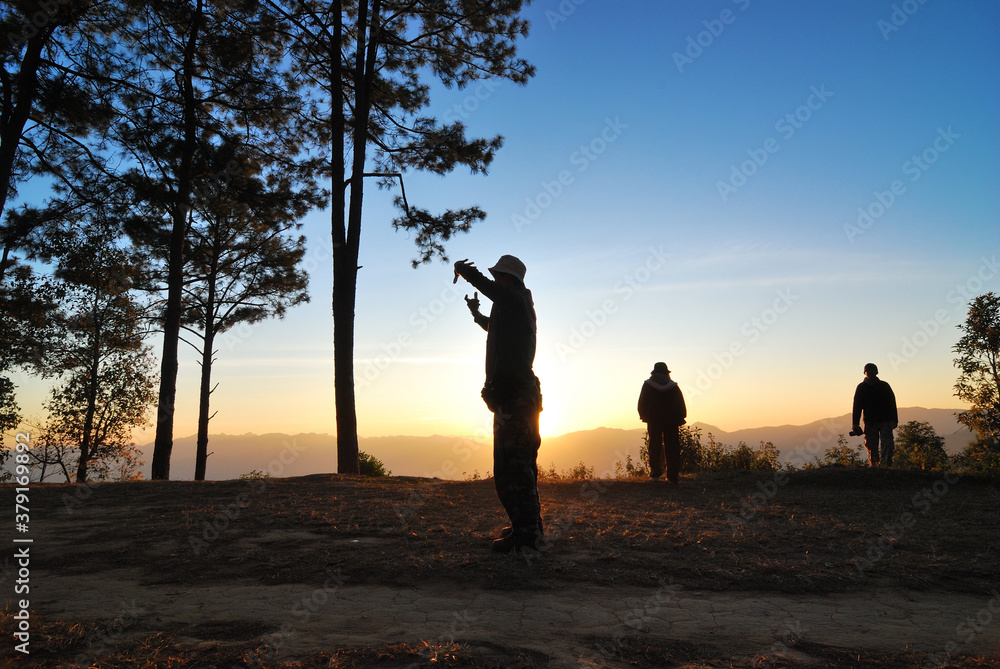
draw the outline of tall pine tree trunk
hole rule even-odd
[[[210,396],[212,392],[211,381],[211,369],[213,360],[214,332],[214,323],[210,327],[206,327],[202,359],[200,388],[199,411],[196,458],[196,465],[194,477],[195,481],[204,481],[206,474],[208,451],[207,452],[209,437],[208,432],[210,417]],[[206,326],[211,319],[207,318]]]
[[[373,0],[370,15],[367,0],[359,3],[357,45],[354,77],[356,81],[350,195],[345,232],[342,217],[339,225],[334,221],[334,293],[333,297],[335,380],[335,402],[337,418],[338,473],[357,473],[359,453],[354,379],[355,310],[363,199],[363,183],[367,150],[367,131],[371,102],[371,90],[378,47],[380,10],[380,0]],[[334,27],[336,50],[331,49],[333,73],[332,82],[339,84],[342,77],[339,46],[342,23],[339,12]],[[334,162],[343,165],[343,132],[333,128]],[[339,115],[343,129],[343,105],[334,104],[334,123]],[[338,182],[335,168],[333,192],[337,193],[344,177]],[[339,207],[334,202],[334,216],[343,211],[343,193]],[[333,100],[340,100],[341,92],[337,91]]]
[[[183,69],[183,129],[184,133],[180,162],[177,173],[177,186],[172,214],[172,226],[169,244],[167,291],[157,419],[151,474],[153,480],[168,480],[172,447],[181,318],[185,240],[192,182],[192,170],[197,132],[195,109],[196,101],[193,84],[195,49],[198,39],[202,16],[202,0],[197,1],[191,23],[189,37],[185,46]]]
[[[334,8],[334,29],[328,52],[331,70],[329,95],[331,100],[331,138],[332,192],[331,231],[333,251],[333,283],[332,306],[334,322],[334,379],[338,461],[336,470],[340,473],[358,473],[357,425],[353,377],[354,293],[356,286],[356,258],[352,266],[347,254],[346,234],[344,134],[345,128],[342,82],[343,77],[340,46],[342,35],[342,2],[336,2]]]
[[[100,321],[98,301],[95,298],[94,311],[94,330],[91,351],[90,370],[87,389],[87,403],[83,426],[76,478],[76,483],[86,483],[87,477],[88,464],[92,454],[94,422],[99,385],[100,359],[102,340],[100,334]]]
[[[0,215],[5,211],[6,203],[11,190],[11,181],[22,134],[33,108],[38,89],[38,69],[41,63],[41,54],[46,40],[52,32],[41,28],[26,43],[17,79],[17,99],[9,101],[2,110],[2,124],[0,124]],[[2,261],[0,265],[0,281],[4,276],[10,251],[19,243],[19,239],[5,239]]]
[[[208,452],[208,430],[210,417],[211,374],[214,352],[214,340],[216,332],[215,312],[216,308],[216,290],[218,254],[218,246],[212,250],[211,265],[207,281],[208,290],[205,304],[204,337],[202,354],[196,458],[196,465],[194,477],[195,481],[205,481]]]

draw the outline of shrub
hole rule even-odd
[[[867,465],[867,460],[864,454],[864,447],[859,444],[854,450],[849,446],[845,436],[841,434],[838,438],[837,446],[829,448],[825,452],[822,460],[814,456],[815,463],[805,463],[803,469],[808,469],[828,467],[863,467]]]
[[[680,471],[685,472],[730,471],[739,470],[774,471],[779,468],[778,462],[779,450],[770,442],[761,442],[759,449],[754,450],[744,442],[740,442],[735,448],[715,441],[711,432],[708,436],[708,444],[701,444],[701,428],[686,426],[681,426],[679,430],[680,446]],[[648,450],[649,440],[647,431],[640,453],[640,458],[645,469],[636,471],[649,471],[649,455]]]
[[[936,434],[933,428],[928,422],[910,421],[899,428],[895,441],[895,448],[893,462],[895,466],[926,470],[931,469],[941,469],[947,467],[949,463],[949,459],[944,447],[944,439]]]
[[[989,473],[1000,472],[1000,440],[981,437],[966,447],[956,459],[958,465],[963,469],[974,472]]]
[[[363,451],[359,451],[358,462],[359,460],[359,473],[364,476],[379,477],[390,476],[392,472],[385,468],[384,463],[373,456],[368,454]]]
[[[564,478],[573,479],[582,479],[589,480],[594,478],[594,467],[588,467],[581,461],[580,463],[564,474]]]

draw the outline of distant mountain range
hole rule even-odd
[[[333,435],[310,433],[291,435],[277,433],[258,435],[249,433],[242,435],[210,435],[207,478],[214,480],[233,479],[255,470],[281,477],[336,472],[336,441]],[[465,438],[434,435],[427,437],[396,436],[360,438],[360,449],[382,461],[394,475],[461,479],[492,472],[492,442]],[[631,429],[598,428],[544,439],[539,454],[539,466],[544,469],[554,468],[561,473],[581,463],[593,468],[597,476],[613,473],[617,462],[624,463],[628,454],[637,462],[645,431],[641,428]],[[716,442],[734,446],[742,441],[755,448],[762,442],[771,442],[780,450],[782,460],[798,466],[836,445],[839,435],[847,435],[851,428],[850,413],[806,424],[751,428],[728,432],[704,423],[692,424],[701,429],[703,443],[712,435]],[[948,453],[957,453],[974,439],[974,435],[955,420],[956,409],[928,409],[916,407],[899,409],[900,424],[913,420],[929,423],[945,440]],[[177,480],[193,479],[196,437],[175,439],[171,460],[171,478]],[[152,443],[141,447],[147,466],[151,459]],[[863,437],[847,437],[851,446],[863,443]]]

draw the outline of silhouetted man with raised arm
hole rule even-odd
[[[891,466],[894,449],[894,441],[893,430],[898,426],[898,418],[896,402],[893,391],[888,383],[879,379],[877,366],[873,363],[867,363],[864,368],[865,379],[857,387],[853,403],[852,428],[851,435],[857,435],[862,433],[860,422],[863,413],[865,423],[863,432],[870,465],[874,467],[882,466],[887,467]]]
[[[494,416],[494,477],[497,494],[512,523],[491,546],[495,552],[508,552],[525,548],[540,549],[543,533],[537,486],[537,453],[540,445],[539,416],[541,409],[540,384],[532,369],[536,346],[536,316],[530,291],[524,285],[525,265],[514,256],[504,255],[489,270],[494,279],[487,278],[467,259],[454,264],[456,279],[461,276],[478,290],[473,297],[466,300],[475,322],[487,332],[484,387],[481,395]],[[479,312],[478,292],[493,302],[489,317]]]

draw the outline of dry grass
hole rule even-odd
[[[996,587],[1000,566],[1000,487],[997,480],[967,476],[947,484],[940,474],[868,469],[827,469],[792,473],[785,478],[758,473],[688,477],[677,487],[643,481],[542,481],[540,489],[549,547],[533,559],[490,554],[489,543],[505,522],[491,481],[448,482],[406,478],[373,479],[330,475],[271,480],[214,482],[155,482],[93,485],[84,499],[71,485],[36,486],[31,492],[32,520],[67,540],[54,552],[35,551],[31,569],[81,573],[128,567],[144,569],[149,583],[322,583],[334,572],[353,584],[404,586],[440,579],[469,588],[563,590],[583,584],[656,586],[666,580],[691,590],[748,590],[811,594],[886,588],[982,593]],[[271,631],[250,620],[212,630],[218,645],[179,650],[175,642],[185,629],[163,630],[152,636],[109,644],[94,667],[217,667],[547,667],[552,658],[516,647],[397,645],[374,648],[331,649],[294,664],[276,663],[262,652],[259,638]],[[654,639],[621,637],[593,641],[614,666],[764,666],[750,657],[740,665],[719,658],[715,650]],[[18,666],[75,667],[74,658],[115,621],[74,625],[33,618],[33,647],[46,650]],[[832,649],[802,646],[822,666],[919,667],[920,656],[848,656]],[[953,666],[1000,667],[1000,659],[958,657]],[[14,621],[8,611],[0,623],[8,640]]]

